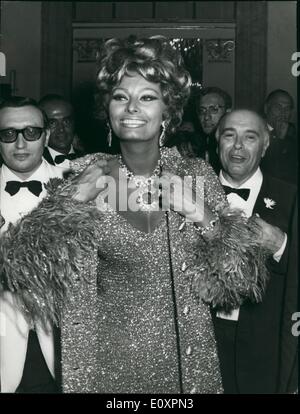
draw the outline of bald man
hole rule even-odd
[[[237,394],[278,393],[295,391],[297,380],[293,375],[297,354],[296,339],[288,332],[283,339],[282,327],[287,325],[293,313],[296,301],[296,291],[289,290],[289,295],[286,294],[286,286],[293,284],[287,279],[297,280],[296,262],[292,256],[291,241],[292,223],[295,216],[296,189],[282,181],[262,174],[259,166],[269,146],[269,130],[265,121],[257,113],[247,110],[235,110],[222,117],[216,135],[218,143],[218,151],[222,167],[219,178],[224,187],[230,207],[241,209],[246,216],[256,221],[259,227],[258,239],[263,247],[267,247],[270,252],[268,263],[270,278],[262,302],[257,304],[246,301],[239,309],[234,309],[228,315],[219,310],[214,316],[215,330],[225,393]],[[285,359],[283,345],[288,342],[294,354]]]

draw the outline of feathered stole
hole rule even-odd
[[[17,293],[22,311],[29,321],[36,319],[46,323],[50,320],[56,324],[60,323],[63,310],[72,294],[72,288],[75,277],[82,277],[85,257],[95,250],[102,229],[97,224],[101,214],[95,207],[95,202],[83,203],[74,201],[71,196],[77,188],[70,183],[56,178],[47,183],[48,195],[32,212],[10,227],[0,240],[0,293],[4,288]],[[218,233],[211,239],[200,238],[195,264],[190,268],[193,292],[201,299],[215,307],[227,310],[238,307],[247,298],[257,302],[262,299],[268,276],[265,262],[268,254],[258,246],[256,224],[242,217],[239,212],[233,212],[226,209],[219,213],[220,223]]]
[[[266,263],[270,253],[260,246],[258,236],[260,232],[257,224],[253,221],[242,216],[240,210],[232,210],[226,208],[218,212],[220,221],[218,229],[212,238],[208,238],[201,237],[197,250],[195,264],[189,270],[192,281],[192,290],[195,295],[203,300],[214,308],[223,310],[227,312],[240,306],[246,298],[253,302],[260,302],[263,298],[269,275]]]
[[[95,227],[95,221],[99,215],[94,203],[82,203],[74,201],[71,196],[75,190],[74,186],[54,177],[47,185],[48,194],[34,210],[14,225],[10,225],[7,231],[0,239],[0,292],[2,287],[18,294],[21,310],[30,322],[35,319],[47,323],[47,319],[59,325],[63,308],[67,303],[71,293],[75,275],[81,276],[80,268],[84,262],[86,255],[90,254],[96,242]]]

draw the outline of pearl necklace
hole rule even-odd
[[[137,201],[140,210],[149,212],[152,211],[159,211],[159,198],[161,195],[161,191],[153,187],[153,183],[155,179],[160,176],[161,170],[161,161],[159,160],[153,172],[150,177],[137,176],[131,171],[127,167],[124,163],[121,154],[118,159],[121,169],[125,174],[128,180],[133,182],[138,190]]]

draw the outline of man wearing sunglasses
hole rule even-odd
[[[217,144],[215,134],[220,120],[223,115],[231,110],[232,106],[232,100],[228,93],[217,87],[207,87],[200,91],[199,95],[195,96],[196,112],[202,131],[200,138],[203,142],[201,147],[205,149],[204,153],[200,155],[209,162],[214,169],[216,173],[219,173],[221,167],[218,154],[217,153]]]
[[[47,118],[37,106],[36,102],[28,98],[13,97],[0,104],[0,151],[3,161],[0,171],[0,233],[6,231],[10,223],[14,223],[35,208],[46,194],[45,184],[53,177],[62,177],[62,170],[49,164],[43,157],[43,151],[50,134],[47,124]],[[5,292],[5,298],[0,300],[1,331],[0,336],[1,345],[0,350],[0,382],[1,392],[56,392],[57,388],[54,379],[54,338],[52,328],[46,330],[38,324],[33,327],[29,326],[16,305],[16,298],[9,292]]]
[[[74,118],[73,108],[70,102],[60,95],[48,94],[41,99],[38,106],[46,113],[49,123],[50,135],[48,144],[45,148],[43,156],[50,164],[59,166],[66,172],[69,168],[69,161],[84,155],[83,149],[80,145],[78,137],[75,133]]]

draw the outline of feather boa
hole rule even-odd
[[[45,323],[49,320],[56,324],[60,323],[64,306],[68,303],[75,277],[82,277],[85,257],[96,250],[99,230],[95,224],[101,213],[95,207],[94,202],[82,203],[74,201],[71,196],[77,187],[57,178],[49,181],[47,187],[48,195],[31,213],[24,217],[15,225],[11,225],[0,240],[0,295],[3,287],[18,294],[23,313],[28,320],[38,319]],[[220,215],[219,233],[209,240],[201,238],[197,251],[201,252],[197,257],[194,265],[190,270],[192,278],[192,291],[200,298],[214,307],[228,310],[239,307],[246,297],[258,303],[262,298],[268,277],[265,264],[267,253],[258,247],[257,232],[254,223],[242,217],[239,212],[233,212],[226,209]]]
[[[31,213],[25,216],[15,225],[10,225],[7,231],[0,239],[0,295],[3,288],[8,289],[12,292],[17,293],[22,311],[30,322],[32,317],[46,323],[47,319],[59,325],[63,308],[71,293],[75,275],[81,277],[80,269],[86,255],[90,254],[95,243],[95,221],[99,214],[93,203],[82,204],[70,198],[76,188],[69,183],[64,182],[60,179],[54,178],[47,185],[48,195]]]
[[[199,298],[212,305],[213,308],[221,308],[226,312],[239,307],[244,301],[247,298],[254,302],[259,302],[262,300],[269,276],[266,265],[266,261],[270,253],[259,246],[258,239],[259,230],[255,222],[242,216],[240,211],[227,208],[218,212],[220,221],[218,232],[212,238],[208,239],[201,238],[197,250],[199,253],[196,257],[195,264],[189,270],[192,281],[192,291]]]

